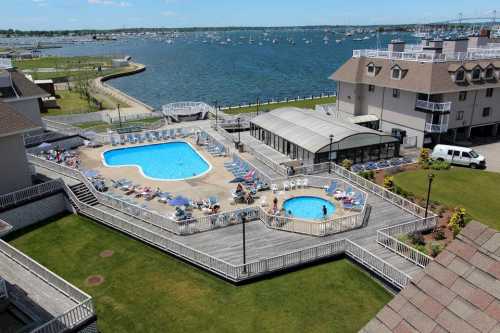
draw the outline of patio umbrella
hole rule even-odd
[[[238,177],[234,178],[234,179],[229,182],[231,183],[240,183],[245,182],[245,179],[242,177]]]
[[[177,197],[169,201],[169,205],[174,206],[186,206],[190,204],[190,200],[184,197],[180,196]]]
[[[84,175],[89,178],[93,178],[99,176],[99,172],[98,172],[95,170],[88,170],[84,172]]]
[[[53,148],[51,147],[53,146],[49,143],[44,142],[42,143],[39,145],[38,144],[38,148],[45,149]]]

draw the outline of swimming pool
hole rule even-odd
[[[329,201],[319,197],[307,196],[294,197],[296,198],[289,199],[284,202],[283,207],[286,211],[289,216],[293,217],[308,220],[315,220],[319,221],[324,219],[323,210],[324,205],[327,209],[327,213],[326,217],[330,217],[335,213],[336,209],[335,205]]]
[[[103,153],[103,161],[106,167],[116,167],[135,166],[140,170],[144,177],[155,180],[166,181],[186,180],[196,178],[204,175],[210,171],[212,167],[189,143],[182,141],[123,148],[110,150]]]

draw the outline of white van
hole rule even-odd
[[[431,154],[431,159],[442,161],[446,161],[452,164],[467,166],[474,168],[486,168],[486,162],[485,157],[476,153],[473,149],[457,146],[444,145],[438,144],[434,148]]]

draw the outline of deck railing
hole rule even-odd
[[[353,50],[353,58],[358,58],[362,57],[384,59],[421,62],[432,63],[455,62],[473,60],[483,60],[496,59],[500,58],[500,49],[476,49],[469,52],[449,53],[436,53],[423,51],[393,52],[387,50],[373,49],[366,49],[362,50]]]
[[[87,294],[27,256],[0,239],[0,252],[11,259],[37,277],[72,300],[77,303],[74,307],[47,323],[32,331],[39,333],[46,333],[60,332],[66,329],[72,328],[95,315],[94,305],[91,297]]]
[[[7,287],[5,280],[0,277],[0,299],[3,299],[8,298],[8,294]]]
[[[416,100],[416,108],[418,108],[423,109],[435,112],[450,112],[452,103],[450,102],[444,102],[440,103],[436,102],[432,102],[423,100]]]
[[[434,228],[437,224],[437,216],[429,217],[429,218],[397,225],[380,230],[377,231],[377,242],[381,245],[385,247],[410,261],[423,268],[425,268],[433,259],[429,256],[402,242],[393,236],[403,235],[428,230]]]
[[[432,133],[446,133],[448,130],[448,124],[445,123],[441,124],[425,123],[425,132]]]
[[[0,196],[0,209],[4,209],[8,207],[15,206],[21,203],[23,203],[61,190],[60,182],[56,180],[52,180],[38,185],[28,187],[24,189],[13,192]]]
[[[9,69],[13,68],[12,64],[12,60],[9,58],[0,58],[0,69]]]

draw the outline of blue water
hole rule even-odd
[[[167,143],[128,148],[116,149],[105,152],[103,156],[105,163],[109,166],[117,167],[122,166],[136,166],[140,168],[145,176],[159,180],[177,180],[193,178],[202,175],[210,170],[210,165],[188,144],[184,142]]]
[[[204,33],[187,33],[176,39],[171,45],[164,41],[150,38],[129,38],[123,40],[75,45],[67,45],[60,49],[44,50],[46,54],[71,56],[76,55],[131,55],[134,60],[147,66],[147,70],[140,74],[109,81],[114,86],[156,108],[167,103],[183,101],[202,101],[210,104],[217,100],[221,105],[233,105],[255,102],[258,96],[262,100],[291,98],[315,94],[335,92],[335,83],[328,78],[336,69],[352,56],[352,49],[377,47],[377,40],[374,36],[370,40],[354,41],[350,37],[338,45],[334,40],[343,38],[343,34],[330,32],[326,33],[321,29],[291,29],[284,31],[270,31],[267,37],[263,35],[263,31],[234,31],[216,34],[221,41],[231,39],[229,44],[223,45],[206,38]],[[407,34],[380,34],[380,46],[384,48],[391,39],[398,38],[414,43],[416,39]],[[292,46],[286,41],[291,37],[297,45]],[[330,40],[325,46],[323,39],[326,34]],[[248,43],[250,37],[256,41],[252,44]],[[279,43],[273,44],[272,39],[278,39]],[[307,45],[305,39],[311,42]]]
[[[323,210],[323,206],[326,206],[327,210],[327,218],[333,215],[336,209],[335,205],[329,201],[318,197],[305,196],[301,196],[286,200],[283,205],[283,208],[286,210],[287,214],[291,211],[291,215],[297,218],[309,220],[320,220],[324,219]]]

